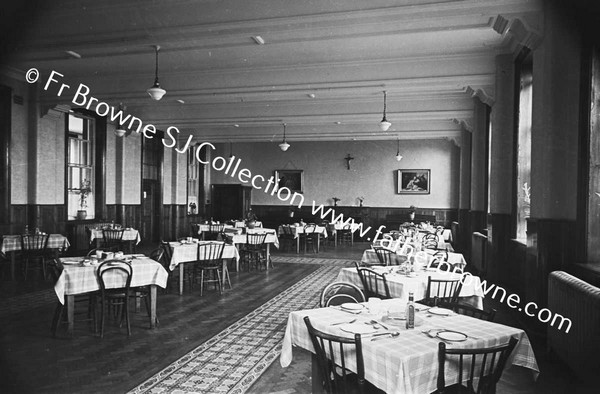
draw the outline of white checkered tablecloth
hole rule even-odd
[[[471,337],[465,341],[449,344],[448,348],[473,348],[494,346],[507,343],[511,336],[520,339],[506,365],[517,365],[534,370],[533,377],[536,378],[539,372],[535,356],[527,335],[523,330],[462,315],[441,316],[429,315],[426,308],[417,304],[416,328],[408,330],[403,327],[404,321],[390,325],[390,329],[400,331],[400,336],[372,341],[368,339],[368,334],[363,334],[362,347],[366,380],[388,393],[422,394],[435,391],[438,372],[438,344],[440,340],[426,335],[423,331],[431,329],[445,329],[459,331]],[[316,329],[335,335],[353,337],[353,334],[345,332],[339,326],[331,326],[332,323],[347,322],[356,317],[358,324],[378,317],[370,314],[368,309],[361,313],[354,315],[334,307],[309,310],[296,311],[289,314],[280,359],[281,367],[288,367],[292,360],[292,346],[296,346],[315,353],[303,319],[307,315]],[[458,381],[457,369],[447,365],[445,377],[447,386]],[[346,365],[351,370],[356,371],[354,351],[346,353]],[[388,308],[404,308],[405,304],[394,299],[381,301]]]
[[[421,271],[416,273],[416,277],[409,277],[403,274],[392,273],[385,275],[388,286],[391,296],[398,299],[405,304],[408,300],[409,292],[414,292],[414,300],[420,300],[425,298],[429,275],[434,279],[449,279],[460,278],[460,275],[451,273]],[[481,288],[480,278],[477,276],[472,276],[465,280],[459,295],[460,301],[483,310],[483,302],[484,294]],[[359,288],[363,288],[359,275],[355,267],[341,269],[336,280],[356,284]],[[379,273],[388,273],[391,268],[374,266],[370,268]],[[383,289],[383,282],[378,278],[378,288]],[[394,270],[398,268],[394,266]]]
[[[122,240],[125,241],[135,241],[137,246],[141,241],[141,237],[138,230],[134,229],[125,229]],[[102,229],[90,229],[91,233],[90,242],[91,243],[96,239],[102,240],[103,236]]]
[[[264,242],[268,244],[273,244],[277,248],[279,248],[279,240],[275,230],[266,228],[261,228],[257,229],[246,229],[246,232],[250,234],[260,234],[267,233],[267,236]],[[246,234],[234,234],[233,237],[233,243],[237,245],[240,244],[246,244],[247,240]]]
[[[360,261],[368,265],[373,264],[379,264],[379,261],[375,252],[373,249],[366,249]],[[467,264],[465,258],[461,253],[452,252],[448,252],[448,262],[453,265],[458,264],[464,268]],[[426,265],[430,263],[433,255],[438,252],[438,250],[426,249],[425,251],[429,257],[428,262],[422,261]],[[399,254],[398,260],[398,264],[400,264],[406,260],[406,256]]]
[[[196,261],[197,259],[198,244],[213,242],[216,241],[198,241],[200,242],[188,244],[177,242],[169,242],[173,252],[169,267],[172,272],[180,263],[192,261]],[[233,245],[226,244],[224,249],[222,259],[236,259],[238,262],[240,257],[237,248]]]
[[[21,235],[7,235],[2,238],[1,252],[4,253],[21,250]],[[69,241],[64,235],[58,234],[50,234],[48,240],[47,248],[52,249],[57,249],[61,251],[65,251],[70,245]]]
[[[60,258],[60,260],[63,265],[63,270],[54,287],[55,292],[60,302],[64,304],[64,299],[65,295],[75,295],[99,290],[100,287],[97,275],[97,271],[99,264],[90,266],[83,266],[79,264],[73,264],[81,261],[83,257]],[[131,262],[133,273],[131,287],[137,287],[149,285],[157,285],[165,289],[167,283],[168,273],[160,263],[142,255],[133,255],[134,257]],[[117,275],[111,275],[106,278],[113,279],[107,283],[107,288],[116,288],[124,285],[124,280]],[[125,259],[129,256],[125,254]]]
[[[291,229],[295,240],[300,234],[304,233],[304,227],[302,226],[296,226],[290,225],[290,229]],[[325,238],[329,237],[327,231],[326,227],[320,226],[317,225],[314,232],[319,234]],[[278,234],[283,234],[284,232],[282,227],[281,225],[278,229]]]

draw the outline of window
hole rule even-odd
[[[530,216],[531,164],[531,141],[533,81],[531,55],[528,54],[517,61],[516,74],[518,81],[518,94],[517,103],[518,107],[517,120],[516,157],[516,239],[526,242],[527,236],[527,220]]]
[[[95,219],[95,173],[94,169],[95,157],[94,146],[95,134],[95,119],[76,113],[69,113],[66,126],[68,147],[67,178],[67,210],[68,220]]]

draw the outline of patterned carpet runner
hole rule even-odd
[[[319,264],[324,265],[317,270],[199,346],[129,392],[131,393],[227,393],[237,394],[244,393],[251,386],[279,355],[288,316],[291,311],[312,308],[318,305],[320,292],[324,286],[335,280],[341,266],[348,266],[352,263],[346,260],[291,257],[277,257],[274,262],[276,266],[281,263],[298,263]]]

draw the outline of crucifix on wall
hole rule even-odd
[[[349,155],[351,154],[348,154],[347,157],[344,158],[345,161],[346,159],[347,169],[350,170],[350,161],[354,159],[354,158]]]

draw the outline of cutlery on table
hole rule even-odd
[[[378,325],[387,330],[388,330],[388,327],[381,323],[375,320],[371,320],[368,324],[374,325]]]
[[[353,319],[349,321],[346,321],[338,322],[330,324],[330,326],[334,326],[344,324],[349,324],[353,323],[358,319]]]
[[[399,336],[400,333],[397,331],[393,331],[395,332],[390,332],[374,334],[372,336],[371,341],[373,341],[386,338],[387,337],[391,338]]]

